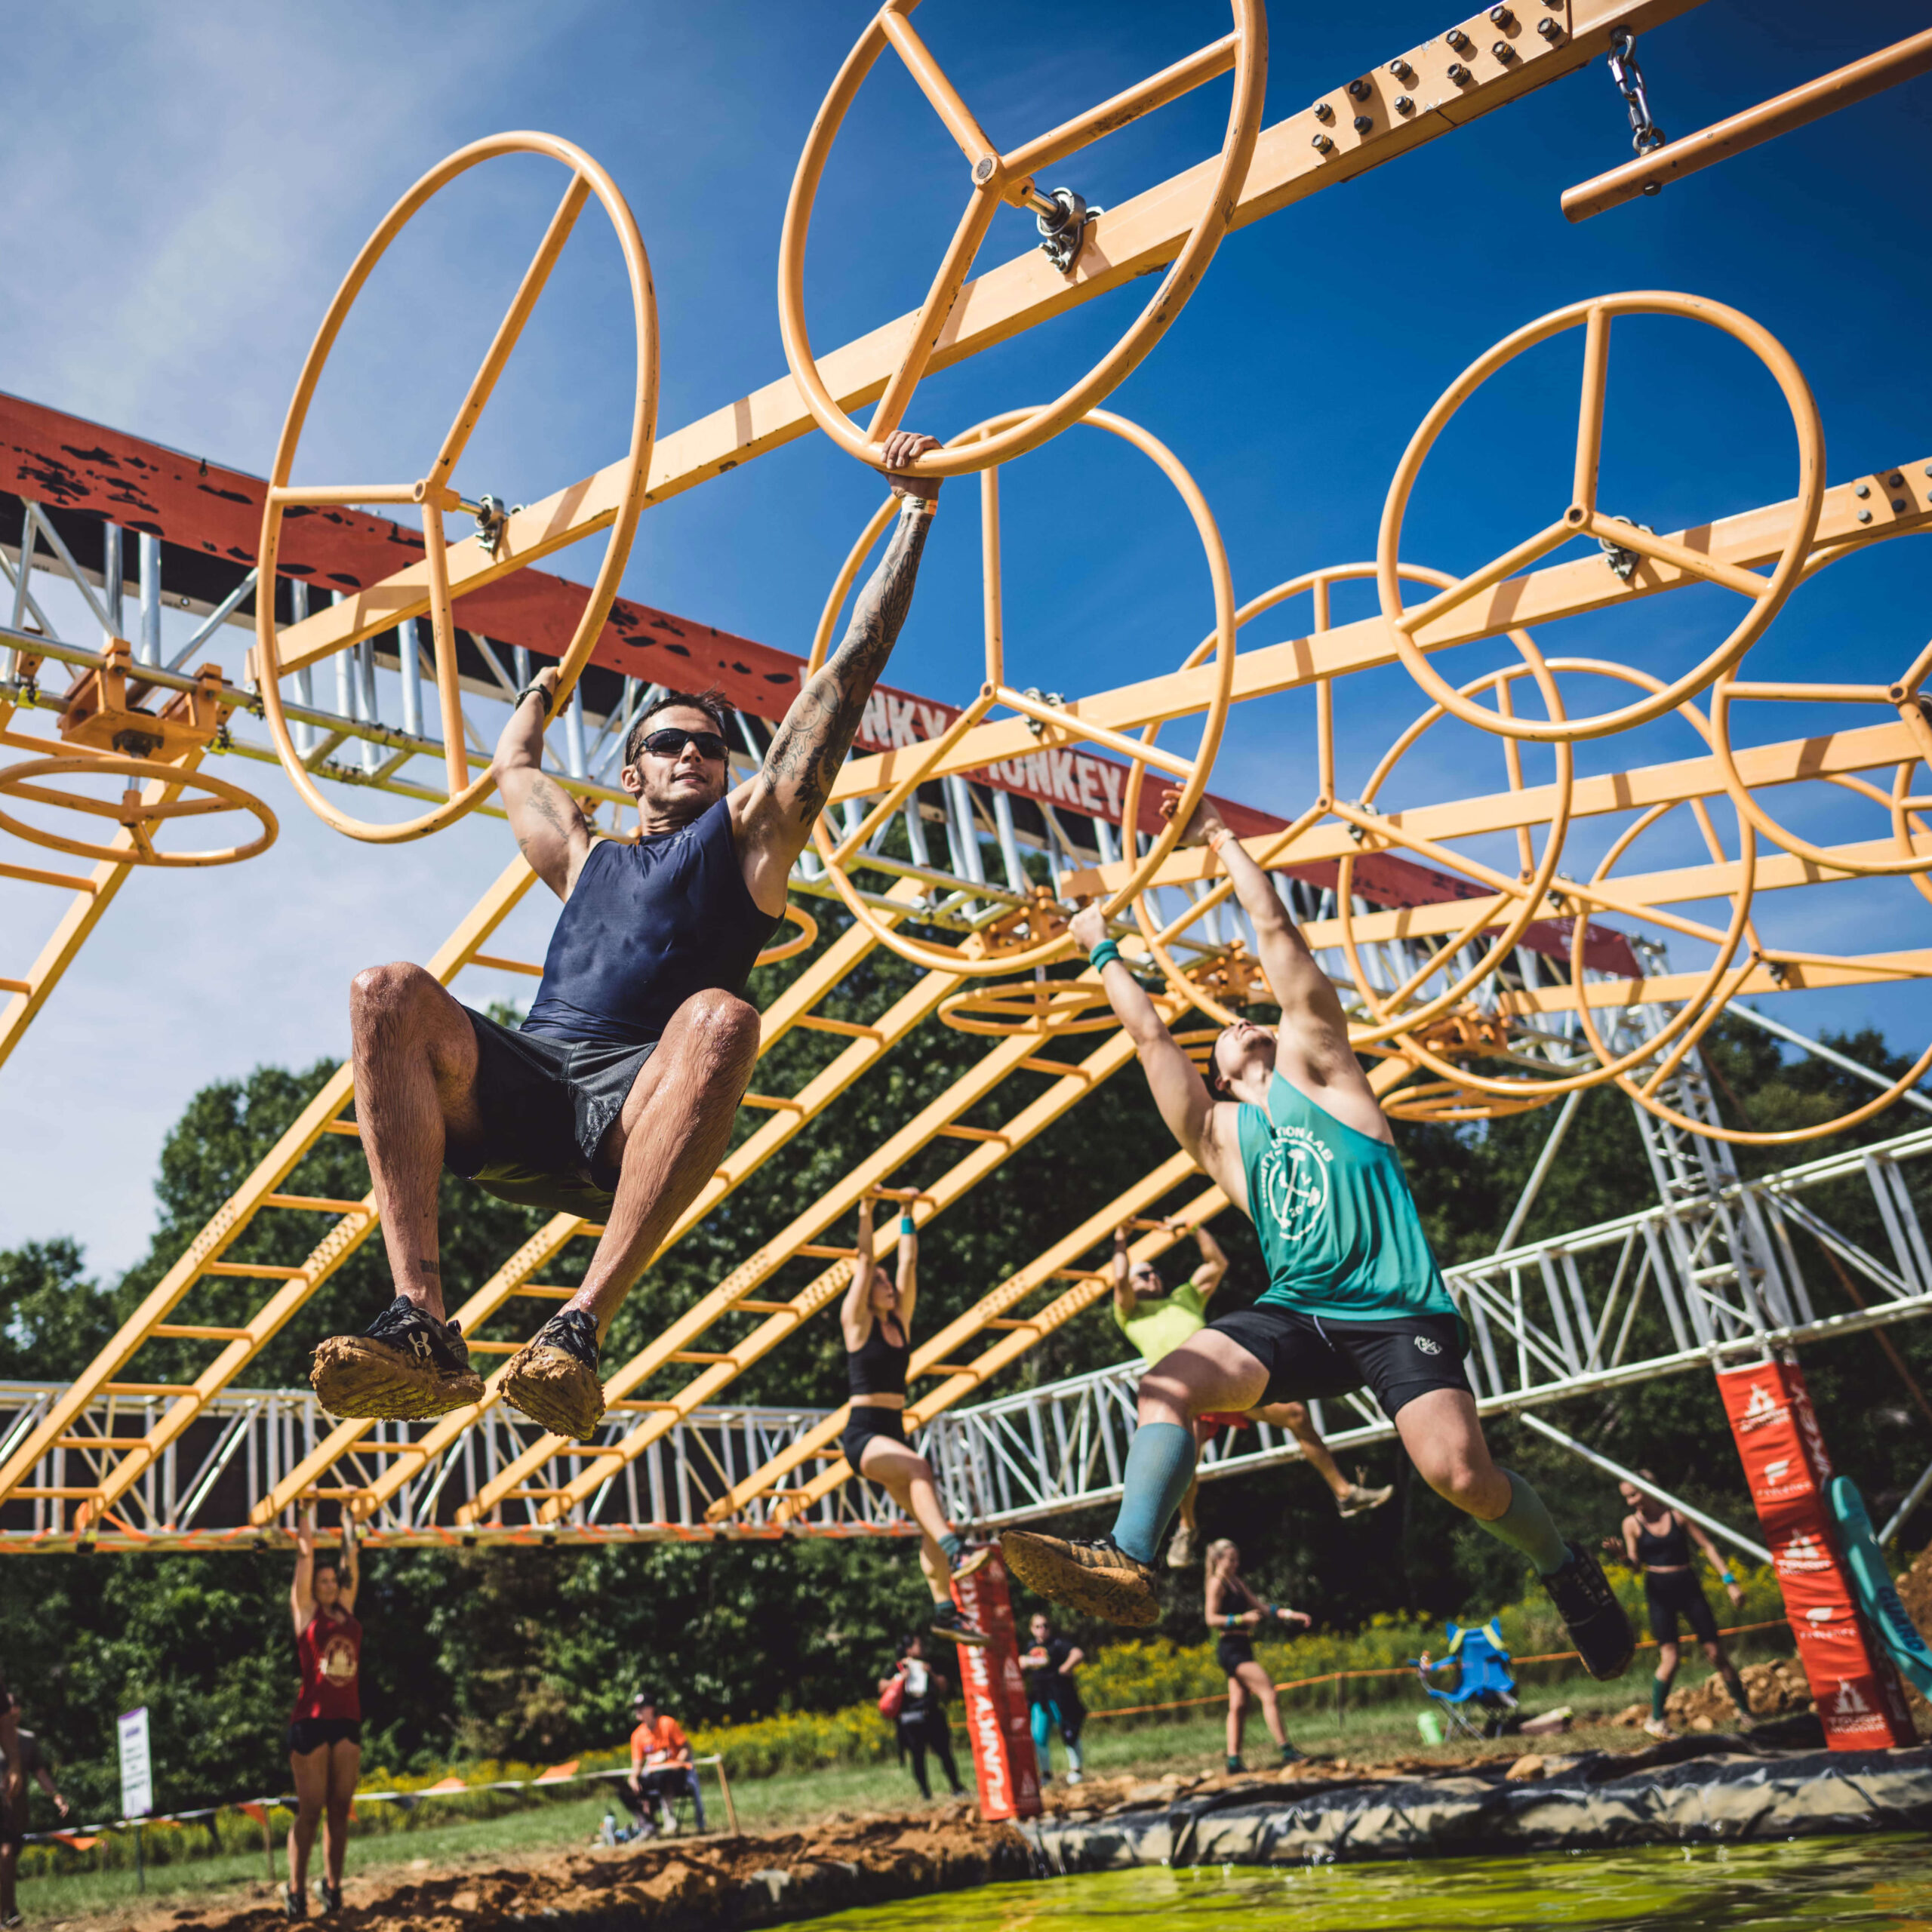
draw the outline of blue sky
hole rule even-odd
[[[502,128],[541,128],[574,139],[608,166],[635,208],[657,280],[667,431],[780,374],[774,252],[790,176],[812,113],[869,11],[862,4],[546,6],[55,8],[11,50],[0,307],[6,389],[246,468],[264,470],[307,342],[342,270],[392,200],[444,152]],[[1932,82],[1920,81],[1577,229],[1560,217],[1559,192],[1628,154],[1622,105],[1599,66],[1386,168],[1230,237],[1181,321],[1112,403],[1168,441],[1208,492],[1244,598],[1307,568],[1371,556],[1389,475],[1438,392],[1493,340],[1561,303],[1616,288],[1683,288],[1737,306],[1792,350],[1820,401],[1832,479],[1932,454],[1932,405],[1923,349],[1931,288],[1922,186],[1932,154]],[[355,847],[313,824],[272,774],[260,784],[285,826],[275,854],[220,873],[135,880],[6,1070],[0,1241],[72,1230],[112,1266],[143,1241],[158,1138],[199,1081],[343,1048],[346,977],[374,957],[426,955],[501,863],[503,830],[479,822],[398,851]],[[1177,503],[1138,460],[1077,431],[1007,475],[1008,662],[1013,681],[1075,692],[1167,667],[1208,628],[1206,580]],[[554,201],[561,177],[521,162],[473,177],[408,236],[360,307],[317,405],[303,473],[340,481],[420,474]],[[803,649],[828,583],[877,491],[862,469],[814,436],[667,504],[643,521],[626,587],[635,596],[777,645]],[[1615,337],[1604,503],[1666,529],[1789,495],[1794,445],[1768,382],[1742,352],[1682,324],[1641,323]],[[827,347],[903,312],[922,293],[964,198],[958,152],[890,59],[868,83],[839,142],[814,223],[807,279],[814,337]],[[1014,144],[1225,30],[1225,7],[928,3],[918,23],[995,141]],[[632,355],[617,254],[589,217],[478,438],[468,479],[527,500],[617,456]],[[1485,392],[1431,463],[1407,527],[1407,555],[1465,570],[1551,519],[1567,500],[1577,364],[1574,336]],[[1924,4],[1832,8],[1712,0],[1641,44],[1658,119],[1681,134],[1924,26]],[[1798,595],[1752,660],[1761,675],[1889,678],[1925,641],[1927,555],[1909,539],[1841,565]],[[993,411],[1057,394],[1115,338],[1149,285],[1142,284],[932,380],[912,420],[946,435]],[[1444,8],[1395,0],[1378,8],[1275,9],[1269,121],[1447,26]],[[893,681],[955,700],[977,683],[979,591],[972,485],[955,485]],[[1062,178],[1106,204],[1211,152],[1226,109],[1225,82],[1066,165]],[[1786,943],[1866,948],[1920,944],[1926,903],[1903,884],[1783,896],[1761,924]],[[1727,600],[1687,595],[1543,637],[1544,647],[1681,669],[1721,634]],[[1287,699],[1251,706],[1229,731],[1217,789],[1289,813],[1309,787],[1306,707]],[[1421,703],[1395,671],[1342,694],[1344,768],[1358,775]],[[1393,782],[1410,798],[1500,783],[1495,746],[1443,732]],[[1923,1026],[1921,998],[1903,991],[1793,1004],[1794,1023]],[[1588,771],[1691,749],[1676,724],[1580,752]],[[1876,817],[1811,800],[1801,822],[1842,837],[1879,835]],[[1006,216],[983,256],[990,265],[1027,245],[1027,224]],[[1777,718],[1741,736],[1792,736],[1815,721]],[[531,906],[521,943],[540,948],[549,908]],[[1690,849],[1668,825],[1651,856]]]

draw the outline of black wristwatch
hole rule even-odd
[[[553,709],[553,702],[549,689],[534,681],[521,689],[517,694],[516,702],[518,706],[528,697],[534,694],[541,699],[546,716],[551,714]]]

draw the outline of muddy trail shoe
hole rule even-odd
[[[973,1648],[984,1647],[990,1641],[987,1633],[966,1619],[958,1607],[949,1601],[934,1602],[929,1626],[933,1633]]]
[[[1571,1559],[1561,1569],[1539,1580],[1564,1623],[1586,1669],[1598,1681],[1610,1681],[1623,1675],[1633,1660],[1635,1644],[1629,1620],[1594,1556],[1574,1542],[1569,1542]]]
[[[1346,1494],[1337,1498],[1338,1514],[1345,1520],[1385,1505],[1393,1495],[1393,1485],[1375,1488],[1365,1487],[1360,1479],[1362,1472],[1358,1470],[1356,1480],[1349,1484]]]
[[[970,1577],[978,1573],[990,1559],[993,1552],[993,1545],[989,1544],[968,1552],[951,1564],[949,1574],[952,1580],[957,1582]]]
[[[1284,1766],[1307,1761],[1305,1754],[1291,1742],[1286,1742],[1279,1747],[1279,1762]]]
[[[344,1418],[413,1420],[432,1419],[481,1400],[485,1392],[456,1323],[437,1321],[406,1297],[398,1296],[368,1331],[360,1336],[331,1337],[315,1349],[310,1381],[324,1409]]]
[[[1195,1552],[1195,1534],[1184,1524],[1176,1530],[1167,1553],[1166,1564],[1171,1569],[1179,1570],[1188,1567],[1192,1562]]]
[[[1035,1592],[1081,1612],[1131,1627],[1146,1627],[1157,1622],[1161,1612],[1154,1569],[1121,1549],[1110,1539],[1075,1541],[1016,1529],[1002,1534],[1001,1547],[1008,1570]]]
[[[580,1441],[590,1439],[605,1411],[595,1318],[586,1310],[566,1308],[544,1323],[534,1337],[509,1360],[502,1377],[501,1392],[507,1403],[555,1434]]]
[[[306,1902],[302,1894],[290,1884],[283,1887],[281,1891],[281,1903],[286,1917],[291,1922],[303,1921],[306,1916]]]
[[[334,1916],[343,1910],[343,1897],[340,1887],[331,1885],[325,1878],[318,1878],[315,1882],[315,1890],[325,1916]]]

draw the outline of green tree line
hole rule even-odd
[[[688,1725],[844,1706],[864,1696],[923,1598],[909,1548],[894,1543],[721,1541],[706,1545],[370,1552],[361,1598],[368,1759],[400,1770],[474,1756],[546,1761],[620,1740],[633,1689],[650,1685]],[[282,1734],[296,1685],[286,1552],[244,1547],[216,1555],[20,1557],[0,1571],[0,1660],[86,1815],[114,1807],[114,1715],[140,1703],[150,1708],[162,1808],[249,1795],[287,1784]],[[1392,1444],[1365,1457],[1371,1478],[1396,1484],[1389,1507],[1343,1524],[1321,1484],[1298,1466],[1205,1486],[1203,1527],[1241,1540],[1247,1567],[1269,1593],[1346,1632],[1375,1617],[1481,1614],[1523,1594],[1521,1563],[1428,1492]],[[165,1140],[156,1180],[156,1230],[147,1254],[117,1278],[91,1273],[78,1233],[0,1251],[0,1378],[57,1382],[81,1369],[271,1145],[332,1069],[265,1067],[198,1092]],[[921,1241],[920,1327],[929,1334],[1164,1158],[1172,1146],[1130,1066],[934,1221]],[[659,1262],[617,1318],[607,1358],[620,1361],[978,1059],[989,1042],[931,1023],[912,1035]],[[1811,1348],[1804,1362],[1835,1455],[1882,1515],[1915,1478],[1927,1454],[1932,1337],[1909,1323]],[[1574,1401],[1552,1413],[1558,1426],[1734,1521],[1751,1512],[1712,1383],[1701,1370]],[[1444,1265],[1491,1252],[1549,1129],[1549,1111],[1473,1127],[1398,1126],[1415,1192]],[[1592,1223],[1647,1204],[1652,1184],[1629,1103],[1601,1088],[1587,1094],[1524,1230],[1526,1238]],[[1815,1059],[1786,1059],[1761,1033],[1726,1022],[1706,1042],[1726,1118],[1758,1128],[1788,1128],[1844,1112],[1867,1090]],[[369,1241],[245,1372],[250,1386],[300,1386],[318,1338],[365,1326],[391,1293],[379,1241]],[[444,1276],[460,1300],[533,1229],[540,1217],[445,1180]],[[1611,1532],[1622,1510],[1611,1485],[1522,1429],[1497,1429],[1497,1452],[1534,1478],[1574,1535]],[[738,1398],[829,1407],[843,1398],[844,1362],[834,1321],[823,1317],[743,1376]],[[1023,1358],[1016,1380],[1041,1383],[1121,1360],[1125,1349],[1103,1303]],[[821,1011],[864,1023],[909,989],[913,969],[877,951]],[[835,1036],[795,1031],[760,1063],[759,1091],[793,1093],[845,1044]],[[326,1136],[288,1183],[304,1194],[356,1197],[368,1182],[355,1144]],[[230,1251],[237,1260],[298,1263],[317,1237],[315,1219],[264,1212]],[[1883,1254],[1886,1240],[1862,1180],[1807,1197],[1826,1219]],[[1214,1226],[1233,1263],[1224,1306],[1249,1301],[1264,1284],[1251,1226],[1231,1212]],[[1860,1289],[1815,1243],[1798,1258],[1820,1312],[1850,1309]],[[248,1281],[215,1277],[196,1287],[192,1319],[239,1323],[256,1303]],[[1201,1635],[1199,1572],[1174,1578],[1164,1634],[1190,1644]],[[208,1344],[152,1343],[141,1358],[143,1379],[187,1379],[203,1364]],[[964,1119],[998,1128],[1039,1090],[1016,1077]],[[1900,1107],[1799,1155],[1904,1132],[1918,1117]],[[897,1184],[928,1184],[965,1145],[940,1141],[906,1166]],[[1869,1032],[1832,1042],[1869,1066],[1903,1070],[1881,1038]],[[513,1340],[538,1318],[515,1301],[484,1333]],[[795,1293],[823,1263],[799,1260],[762,1292]],[[758,975],[752,996],[764,1005],[803,960]],[[589,1253],[581,1242],[545,1277],[568,1282]],[[685,1371],[675,1367],[638,1392],[662,1396]],[[1747,1172],[1793,1158],[1742,1154]],[[1054,1050],[1070,1060],[1096,1044],[1090,1035]],[[1185,1244],[1168,1263],[1175,1279],[1192,1259]]]

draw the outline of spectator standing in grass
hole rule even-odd
[[[20,1726],[20,1708],[9,1692],[4,1678],[0,1678],[0,1927],[13,1927],[22,1923],[16,1897],[17,1863],[28,1824],[27,1781],[35,1779],[52,1800],[63,1823],[69,1814],[68,1802],[58,1791],[33,1733]]]
[[[674,1718],[659,1712],[654,1694],[640,1689],[632,1699],[633,1715],[638,1721],[630,1737],[632,1770],[629,1780],[619,1783],[619,1794],[637,1821],[631,1837],[648,1836],[657,1828],[669,1832],[677,1827],[672,1801],[684,1795],[692,1799],[696,1828],[701,1833],[706,1828],[702,1797],[689,1740]],[[650,1818],[654,1804],[658,1816],[656,1826]]]
[[[345,1518],[340,1558],[316,1558],[314,1523],[303,1524],[297,1531],[298,1555],[291,1593],[291,1607],[301,1672],[301,1689],[287,1730],[287,1745],[297,1804],[288,1839],[288,1881],[281,1898],[286,1916],[293,1921],[306,1917],[307,1866],[318,1825],[323,1827],[325,1872],[317,1886],[325,1914],[340,1912],[349,1819],[359,1771],[361,1724],[358,1669],[363,1628],[352,1612],[360,1582],[355,1542]]]
[[[1036,1612],[1029,1620],[1032,1646],[1018,1660],[1027,1672],[1030,1720],[1041,1783],[1050,1782],[1051,1737],[1054,1729],[1060,1730],[1066,1758],[1066,1782],[1071,1786],[1082,1781],[1083,1763],[1079,1741],[1085,1713],[1073,1673],[1086,1661],[1083,1649],[1054,1632],[1047,1615]]]
[[[1205,1617],[1208,1627],[1220,1632],[1216,1654],[1228,1678],[1229,1701],[1226,1726],[1226,1770],[1232,1774],[1244,1770],[1241,1751],[1250,1699],[1259,1700],[1266,1727],[1284,1765],[1300,1760],[1303,1755],[1287,1740],[1272,1677],[1254,1656],[1253,1641],[1256,1629],[1263,1624],[1284,1626],[1287,1632],[1309,1627],[1312,1620],[1305,1613],[1282,1609],[1259,1598],[1240,1574],[1240,1552],[1232,1540],[1220,1539],[1210,1545],[1206,1552]]]
[[[894,1672],[879,1681],[882,1709],[894,1706],[899,1756],[903,1762],[909,1755],[913,1775],[923,1798],[930,1799],[932,1795],[925,1762],[928,1750],[933,1752],[955,1797],[964,1795],[955,1762],[944,1700],[948,1679],[926,1659],[924,1637],[916,1631],[905,1638]]]

